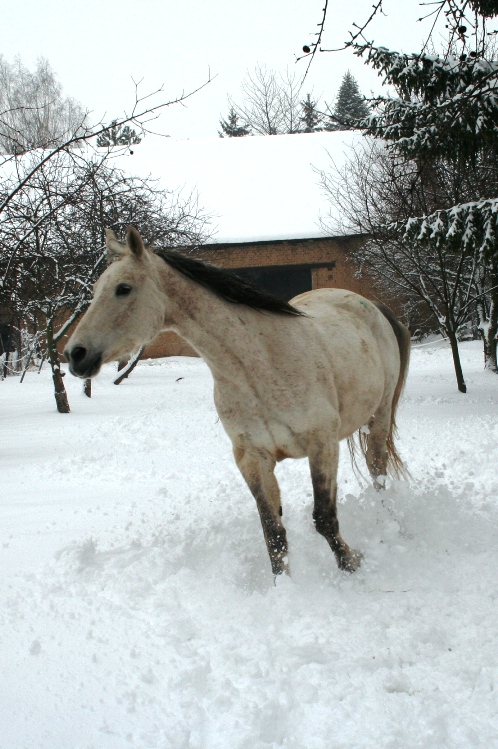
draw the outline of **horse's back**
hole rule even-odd
[[[334,288],[322,288],[305,292],[293,298],[289,303],[310,315],[314,317],[333,314],[334,311],[338,313],[345,312],[354,317],[359,316],[362,320],[365,315],[365,311],[377,307],[374,303],[355,292],[346,289]]]
[[[355,333],[363,335],[368,331],[379,345],[398,350],[391,323],[377,304],[350,290],[331,288],[323,288],[304,293],[292,299],[291,304],[304,312],[307,316],[313,320],[316,327],[326,330],[339,326],[345,337],[350,337]]]

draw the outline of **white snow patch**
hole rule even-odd
[[[311,487],[306,461],[285,461],[278,466],[293,575],[274,586],[256,508],[232,460],[230,445],[213,408],[211,375],[201,360],[180,358],[142,362],[124,384],[114,387],[111,366],[95,381],[91,400],[81,395],[81,382],[66,376],[72,412],[61,416],[55,411],[49,372],[28,375],[23,385],[11,377],[0,384],[2,480],[0,536],[1,565],[0,702],[1,746],[11,749],[148,749],[152,747],[215,749],[487,749],[498,745],[497,593],[498,541],[498,378],[482,369],[481,344],[462,344],[462,360],[468,386],[466,396],[456,391],[449,347],[439,344],[414,349],[411,370],[399,413],[399,450],[413,477],[410,482],[390,482],[383,493],[358,485],[344,449],[339,478],[341,531],[348,542],[364,553],[362,568],[353,575],[340,572],[325,541],[313,529]]]

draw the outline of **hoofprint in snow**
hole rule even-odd
[[[382,495],[356,479],[343,449],[340,471],[340,523],[345,536],[365,554],[362,568],[353,575],[339,572],[326,541],[313,529],[311,488],[307,461],[286,461],[278,466],[293,574],[274,587],[257,511],[231,456],[231,447],[213,409],[211,375],[201,360],[181,358],[143,362],[123,384],[115,388],[110,365],[96,381],[91,401],[81,394],[81,382],[66,377],[72,414],[56,414],[48,371],[29,375],[22,385],[12,377],[0,384],[2,479],[0,550],[2,557],[0,746],[4,749],[164,749],[400,749],[470,749],[498,747],[497,581],[498,555],[498,378],[483,369],[480,343],[462,344],[462,355],[468,386],[467,396],[456,392],[449,348],[437,343],[414,349],[406,392],[399,413],[400,449],[412,475],[411,481],[391,483]]]

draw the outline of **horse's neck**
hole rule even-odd
[[[164,285],[170,304],[171,311],[166,318],[166,327],[175,329],[205,360],[215,376],[229,376],[237,370],[246,368],[242,362],[252,355],[257,344],[258,336],[253,335],[257,320],[250,310],[242,305],[230,304],[199,284],[187,278],[179,272],[167,267],[167,279]]]

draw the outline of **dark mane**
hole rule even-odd
[[[233,272],[187,256],[175,251],[158,249],[154,252],[173,268],[192,280],[209,289],[227,301],[236,304],[242,304],[258,310],[297,316],[305,315],[301,311],[284,301],[241,279]]]

